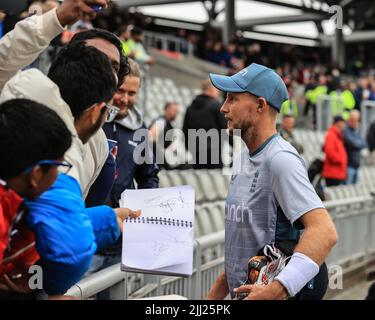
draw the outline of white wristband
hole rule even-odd
[[[286,289],[291,297],[295,296],[299,292],[300,292],[305,285],[319,273],[319,266],[311,259],[307,256],[301,253],[297,252],[292,255],[290,260],[286,266],[275,279],[281,283]]]

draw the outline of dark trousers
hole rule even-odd
[[[295,300],[322,300],[327,290],[328,286],[328,271],[327,267],[325,263],[324,262],[320,268],[318,275],[316,275],[314,279],[310,282],[296,295]]]
[[[325,178],[326,184],[327,187],[334,186],[336,186],[344,184],[345,180],[340,180],[328,178]]]
[[[365,300],[375,300],[375,282],[374,282],[369,289],[368,294]]]

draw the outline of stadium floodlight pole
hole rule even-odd
[[[223,41],[225,45],[228,45],[234,35],[236,30],[235,9],[235,1],[230,0],[226,0],[225,3],[225,16],[226,16],[223,33]]]
[[[345,42],[343,33],[343,29],[337,28],[336,27],[332,42],[332,61],[334,65],[336,65],[342,69],[346,68],[345,67]]]

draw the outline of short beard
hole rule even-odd
[[[244,121],[241,126],[240,131],[241,129],[241,136],[242,138],[254,129],[254,128],[250,122],[251,121]]]
[[[121,112],[120,114],[121,110],[116,116],[115,120],[121,120],[127,117],[129,113],[129,111],[126,112],[126,114],[121,114]]]
[[[126,114],[121,114],[121,109],[120,111],[117,115],[115,119],[116,120],[121,120],[125,118],[129,115],[130,109],[131,111],[134,107],[134,105],[128,105]]]

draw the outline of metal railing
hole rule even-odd
[[[338,112],[338,114],[342,114],[344,110],[343,108],[340,109],[341,106],[343,106],[342,99],[334,97],[327,95],[323,95],[318,98],[316,106],[316,125],[317,131],[325,131],[331,126],[333,118],[336,114],[333,114],[332,110],[334,110],[334,104],[336,104],[336,108]]]
[[[329,96],[330,95],[324,95],[319,97],[316,106],[316,113],[317,121],[316,125],[317,131],[326,131],[330,127],[332,123],[333,117],[337,114],[341,114],[345,111],[343,107],[343,103],[341,98]],[[369,128],[371,123],[375,121],[375,101],[364,100],[361,104],[361,118],[360,131],[362,136],[365,137]],[[336,114],[331,111],[336,109]]]
[[[361,102],[361,125],[360,130],[363,137],[366,137],[367,132],[371,124],[371,123],[375,121],[375,101],[366,101],[368,100]]]
[[[66,294],[78,297],[82,299],[88,299],[105,290],[110,288],[110,297],[121,300],[124,299],[135,299],[160,295],[177,294],[185,296],[191,299],[202,299],[217,276],[224,268],[224,230],[219,232],[215,233],[196,239],[194,245],[194,263],[193,274],[190,278],[176,277],[169,277],[154,275],[143,275],[144,286],[134,292],[129,292],[129,277],[130,273],[120,271],[120,263],[93,274],[83,279],[69,290]],[[202,256],[207,255],[215,259],[203,264],[202,263]],[[205,285],[201,285],[201,279]]]
[[[359,197],[337,201],[332,201],[326,202],[326,206],[332,217],[337,229],[339,236],[339,241],[330,254],[327,259],[328,265],[339,265],[344,268],[349,267],[350,265],[360,263],[364,265],[368,262],[368,259],[375,250],[375,234],[370,231],[375,230],[375,198],[370,197]]]
[[[139,96],[137,105],[143,115],[147,114],[149,110],[147,110],[147,102],[149,98],[150,84],[150,67],[148,64],[144,63],[139,63],[142,75],[142,85],[140,89],[140,94]]]
[[[169,35],[147,31],[144,31],[144,43],[146,49],[153,48],[169,51],[181,53],[189,55],[193,55],[194,51],[194,46],[190,42],[185,39]]]
[[[175,294],[187,297],[189,299],[203,299],[217,277],[224,269],[224,230],[219,232],[207,235],[196,239],[194,247],[194,268],[193,275],[189,278],[146,275],[142,278],[143,283],[139,289],[129,294],[129,274],[120,271],[120,266],[116,265],[89,276],[75,285],[68,293],[83,299],[87,299],[106,289],[110,289],[112,299],[133,299],[164,295]],[[375,197],[357,197],[349,199],[336,201],[326,201],[325,205],[335,223],[339,236],[339,241],[327,258],[328,267],[335,265],[339,265],[344,268],[354,265],[366,265],[368,259],[375,251],[375,231]],[[203,262],[205,255],[209,256],[211,260]]]

